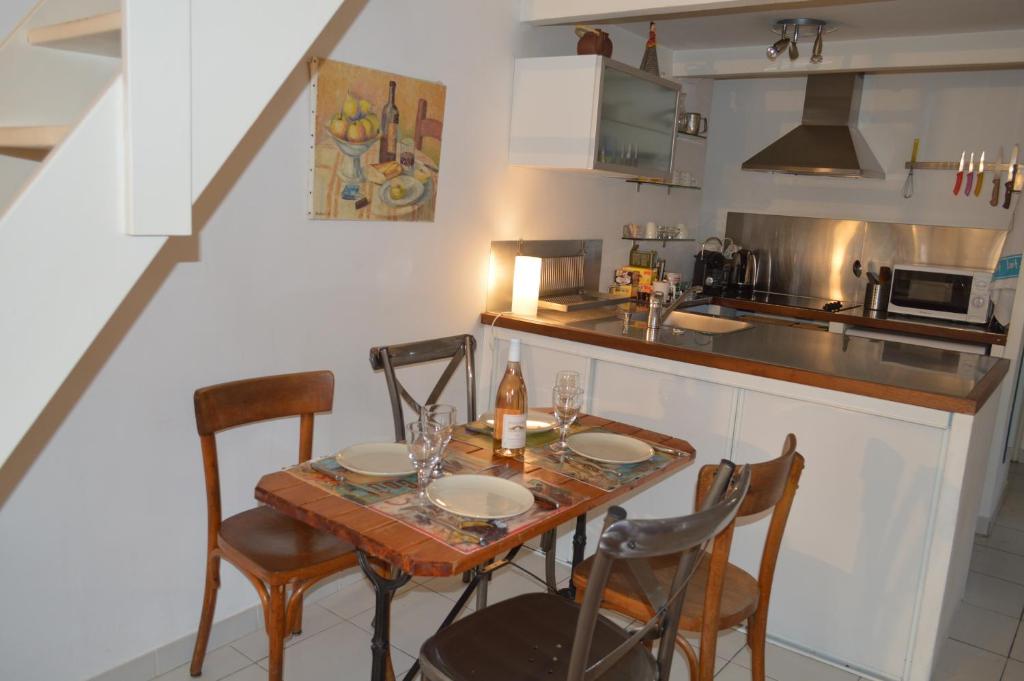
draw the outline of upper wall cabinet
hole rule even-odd
[[[641,176],[669,179],[671,175],[680,85],[597,55],[516,59],[510,137],[510,162],[517,165],[576,170],[591,170],[621,176]]]

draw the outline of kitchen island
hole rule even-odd
[[[535,318],[484,313],[481,378],[486,394],[492,394],[510,337],[523,341],[523,365],[533,404],[545,406],[556,369],[577,369],[583,373],[588,389],[584,410],[686,438],[695,445],[701,465],[726,457],[741,464],[776,457],[787,432],[795,433],[807,463],[784,540],[770,609],[769,638],[872,678],[928,681],[937,651],[964,589],[998,397],[1008,363],[1001,359],[757,322],[734,333],[710,335],[666,327],[651,335],[643,322],[626,324],[610,309],[571,313],[543,312]],[[628,501],[631,513],[654,516],[682,514],[692,509],[697,467]],[[731,560],[756,573],[767,520],[737,529]],[[594,513],[587,532],[593,537],[599,530],[599,515]],[[559,544],[560,555],[568,556],[567,536]]]

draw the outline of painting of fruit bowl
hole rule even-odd
[[[313,132],[312,184],[310,216],[317,219],[420,221],[433,221],[436,206],[446,87],[440,84],[335,61],[316,59],[311,62],[311,89]]]

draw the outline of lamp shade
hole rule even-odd
[[[536,316],[537,313],[541,271],[541,258],[525,256],[516,256],[515,261],[513,279],[512,314],[527,316]]]

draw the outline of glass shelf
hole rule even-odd
[[[640,178],[630,178],[625,181],[629,183],[635,183],[637,187],[637,192],[639,192],[641,185],[646,184],[665,187],[667,189],[667,193],[670,193],[672,188],[679,188],[699,191],[699,190],[703,189],[699,186],[677,184],[661,180]]]
[[[694,141],[700,140],[701,141],[707,141],[707,135],[685,133],[677,130],[677,137],[687,138]]]
[[[659,238],[637,237],[622,236],[622,239],[634,242],[661,242],[663,247],[670,242],[694,242],[695,238],[682,238],[678,237],[672,238]]]

